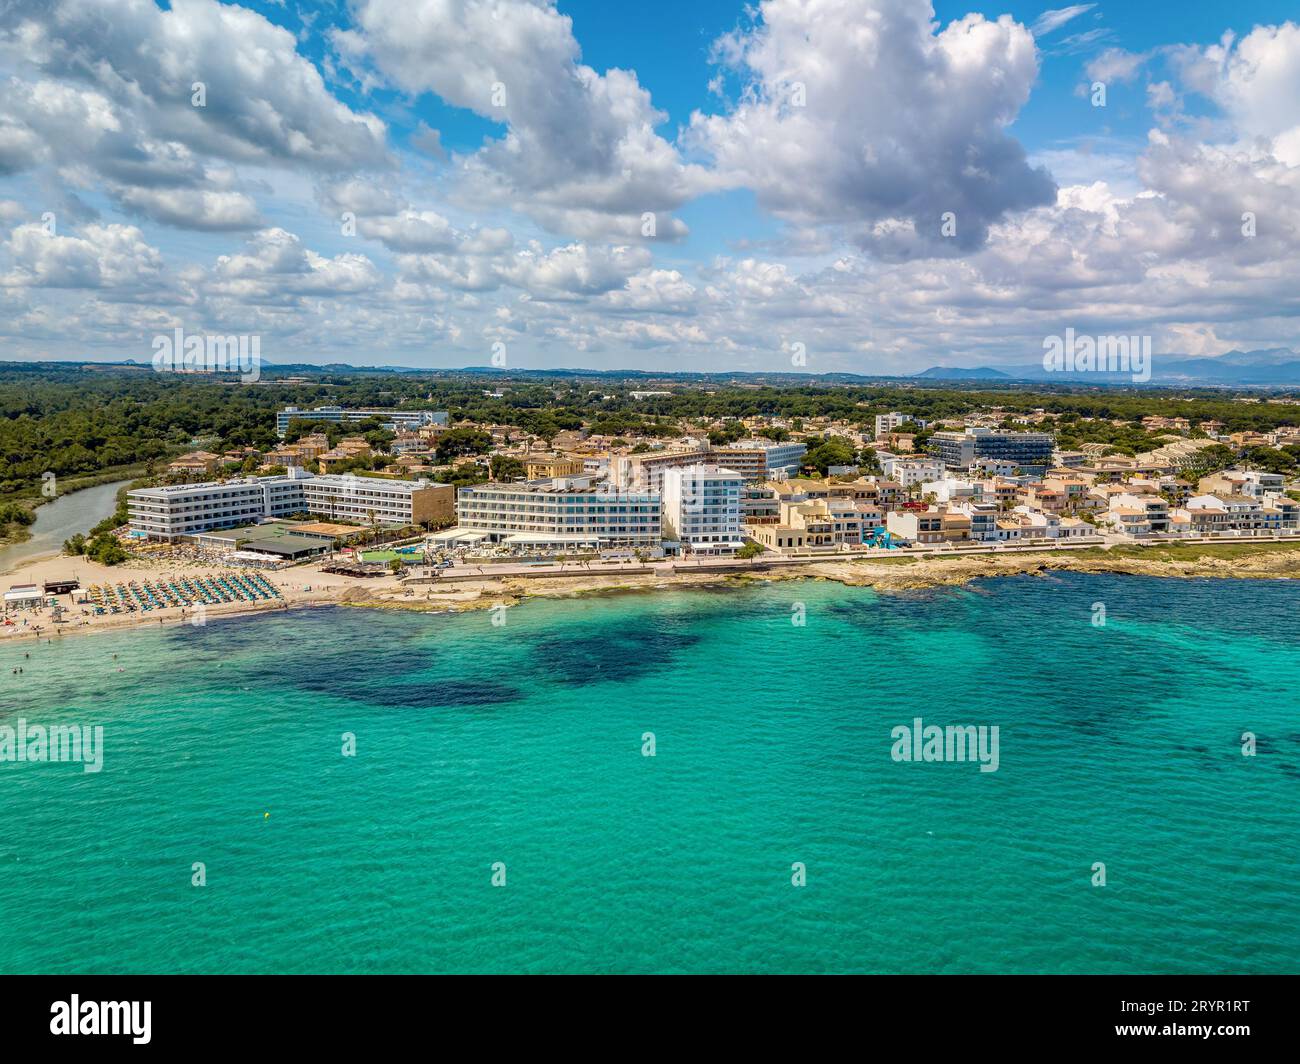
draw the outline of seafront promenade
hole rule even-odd
[[[905,548],[828,551],[781,555],[770,553],[749,559],[703,557],[642,562],[632,560],[592,562],[579,561],[475,563],[460,562],[448,569],[420,567],[421,575],[402,579],[403,586],[475,582],[493,578],[516,580],[646,575],[670,578],[678,575],[760,572],[818,565],[940,559],[1085,551],[1118,547],[1152,548],[1174,546],[1292,543],[1300,542],[1299,533],[1232,537],[1183,537],[1142,542],[1111,535],[1091,537],[1062,544],[1050,540],[1014,544],[916,545]]]

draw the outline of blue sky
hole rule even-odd
[[[1201,355],[1296,344],[1295,240],[1300,224],[1300,42],[1293,4],[1274,2],[980,4],[897,0],[662,1],[646,12],[595,0],[356,0],[346,3],[107,0],[22,0],[0,15],[0,312],[0,352],[6,357],[147,357],[152,337],[168,330],[259,334],[268,360],[478,366],[504,348],[508,366],[905,372],[936,364],[1012,364],[1036,360],[1044,338],[1066,330],[1152,334],[1158,351]],[[200,79],[208,95],[200,108],[187,97]],[[1106,106],[1093,106],[1091,85],[1105,83]]]

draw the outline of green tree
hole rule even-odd
[[[522,461],[511,456],[495,454],[491,457],[489,466],[492,479],[499,481],[508,481],[522,479],[526,474],[526,467]]]
[[[468,428],[454,428],[440,435],[435,450],[437,461],[446,464],[458,457],[487,454],[492,448],[492,436],[483,430]]]
[[[85,548],[85,556],[91,560],[104,565],[111,566],[119,564],[127,560],[128,555],[118,540],[109,533],[105,532],[94,537]]]
[[[855,451],[850,441],[843,437],[830,436],[819,439],[810,439],[807,451],[803,460],[805,467],[815,468],[823,477],[831,465],[853,465]]]

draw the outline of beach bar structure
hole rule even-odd
[[[35,585],[12,585],[9,590],[4,593],[3,600],[6,609],[19,609],[36,608],[42,604],[44,596],[42,590]]]

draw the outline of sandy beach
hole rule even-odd
[[[1215,556],[1216,545],[1202,549],[1181,545],[1172,549],[1189,557],[1171,557],[1159,546],[1120,550],[1043,550],[944,555],[935,553],[875,552],[869,555],[721,564],[717,569],[681,563],[613,566],[602,572],[569,565],[561,571],[514,565],[458,568],[451,577],[393,576],[358,578],[321,572],[322,562],[264,574],[283,595],[275,602],[238,602],[205,607],[204,619],[232,618],[279,610],[331,606],[441,612],[486,609],[498,604],[515,605],[529,598],[549,598],[809,579],[827,580],[892,593],[963,584],[983,578],[1062,571],[1129,574],[1169,578],[1300,578],[1300,544],[1254,544],[1227,556]],[[0,578],[2,585],[76,579],[83,586],[134,581],[164,582],[230,571],[220,566],[165,559],[138,559],[110,568],[79,558],[53,556],[31,561]],[[193,609],[175,608],[96,616],[88,606],[70,605],[57,625],[48,608],[10,612],[0,634],[1,642],[194,623]]]
[[[0,585],[33,584],[40,586],[47,581],[78,579],[81,587],[138,581],[166,582],[183,578],[207,577],[231,571],[228,567],[187,563],[182,561],[133,559],[121,565],[111,567],[100,565],[83,558],[54,555],[25,562],[13,572],[0,575]],[[10,611],[5,619],[14,623],[0,626],[0,644],[10,640],[57,638],[98,632],[193,623],[195,610],[171,607],[131,613],[95,615],[90,607],[69,603],[68,595],[59,597],[65,608],[62,622],[55,625],[50,608]],[[380,593],[383,585],[395,585],[391,576],[371,582],[322,573],[315,567],[263,574],[281,592],[282,600],[270,602],[237,602],[206,606],[203,614],[206,619],[230,618],[286,609],[331,604],[360,589],[363,594]]]

